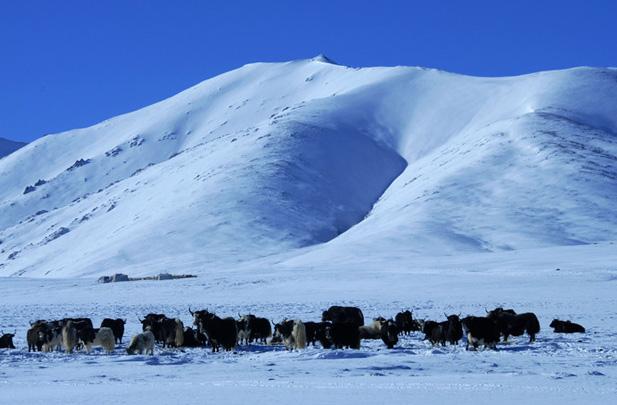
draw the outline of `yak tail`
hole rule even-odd
[[[527,325],[527,333],[530,334],[535,334],[539,332],[540,330],[540,324],[537,317],[536,318],[535,314],[531,313],[528,320]]]
[[[63,328],[61,334],[62,332],[62,341],[65,348],[65,353],[72,353],[76,344],[76,331],[73,326],[73,322],[69,320]]]
[[[116,341],[107,339],[102,342],[101,347],[109,354],[113,353],[113,352],[115,348],[115,342]]]
[[[181,320],[179,319],[175,320],[176,324],[175,343],[176,347],[180,347],[183,346],[184,342],[184,326]]]
[[[305,326],[302,321],[298,320],[294,322],[293,331],[292,331],[296,345],[296,349],[302,349],[306,348],[306,331]]]

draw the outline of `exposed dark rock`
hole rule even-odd
[[[140,136],[135,136],[137,137],[132,138],[129,144],[129,147],[133,148],[134,147],[141,146],[145,141],[145,139]]]
[[[78,159],[73,165],[66,170],[70,171],[76,169],[76,168],[84,166],[90,163],[92,161],[89,159]]]
[[[106,152],[106,156],[108,157],[112,157],[116,156],[124,150],[119,146],[117,146],[115,147],[109,151]]]
[[[51,234],[46,237],[44,243],[47,243],[56,239],[63,235],[64,235],[70,232],[70,229],[69,229],[65,227],[62,227],[55,231]]]

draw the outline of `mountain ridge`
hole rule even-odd
[[[0,162],[0,275],[55,276],[91,276],[119,270],[148,275],[165,269],[184,268],[201,274],[213,265],[230,267],[268,255],[291,254],[309,246],[315,261],[344,252],[407,248],[418,254],[451,254],[588,243],[617,239],[617,213],[610,203],[615,196],[610,187],[616,176],[617,69],[579,68],[503,78],[479,78],[420,68],[350,68],[313,59],[282,63],[250,64],[205,81],[158,103],[84,128],[42,138]]]

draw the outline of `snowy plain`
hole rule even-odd
[[[421,68],[349,68],[320,57],[301,61],[250,64],[206,81],[155,105],[82,129],[46,136],[0,159],[0,330],[17,331],[16,350],[0,350],[0,404],[83,403],[102,396],[116,403],[185,403],[189,402],[402,403],[613,403],[617,396],[617,69],[580,68],[504,78],[478,78]],[[27,353],[25,335],[30,320],[89,315],[97,325],[105,317],[128,318],[126,337],[140,331],[137,317],[159,311],[190,324],[189,308],[207,308],[227,317],[249,312],[278,321],[286,317],[317,321],[323,309],[335,304],[359,305],[368,319],[410,309],[420,318],[440,320],[445,312],[478,315],[499,305],[537,313],[542,328],[536,344],[520,337],[494,351],[470,352],[461,346],[431,347],[418,333],[403,337],[396,348],[388,351],[381,341],[365,341],[359,351],[312,348],[291,353],[278,346],[242,346],[232,353],[210,353],[208,349],[158,349],[154,356],[126,356],[123,344],[112,354]],[[164,272],[197,274],[195,279],[98,284],[96,278],[118,272],[139,276]],[[548,325],[553,318],[572,319],[588,328],[585,335],[554,335]]]
[[[301,403],[364,403],[378,401],[443,403],[455,399],[457,403],[572,403],[612,403],[617,397],[617,294],[617,250],[612,243],[594,245],[461,255],[455,257],[391,258],[386,254],[362,265],[360,257],[347,266],[293,267],[272,263],[234,271],[220,271],[194,280],[152,281],[100,284],[89,278],[63,279],[1,278],[0,324],[6,329],[17,329],[16,350],[0,351],[0,387],[5,403],[79,403],[101,395],[115,402],[186,403],[201,398],[236,403],[251,401],[266,403],[283,399]],[[127,356],[122,345],[111,355],[102,354],[27,353],[24,337],[30,319],[90,315],[96,324],[105,317],[128,317],[127,336],[139,332],[138,316],[151,312],[163,312],[190,324],[189,308],[208,308],[224,315],[251,312],[277,320],[287,317],[318,321],[321,310],[335,303],[361,306],[366,317],[391,316],[402,309],[411,307],[418,318],[441,319],[444,312],[483,315],[484,309],[504,304],[521,311],[535,311],[542,325],[537,343],[530,344],[522,336],[494,351],[466,351],[463,342],[460,346],[433,347],[418,333],[403,337],[395,349],[387,350],[381,341],[364,341],[361,350],[325,350],[318,347],[290,353],[280,346],[241,346],[233,353],[210,353],[209,349],[157,349],[155,356]],[[554,317],[573,319],[587,326],[587,334],[555,335],[548,325]]]

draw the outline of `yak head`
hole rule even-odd
[[[15,347],[13,343],[13,337],[15,336],[16,332],[12,334],[8,333],[5,334],[2,330],[0,333],[1,337],[0,338],[0,342],[4,342],[6,346],[7,347],[11,349],[15,349]]]
[[[127,354],[132,355],[138,350],[138,348],[140,341],[140,336],[138,335],[133,337],[129,345],[126,350]]]
[[[516,315],[516,312],[512,309],[505,309],[502,307],[497,307],[491,311],[485,310],[486,313],[488,318],[495,318],[500,317],[504,315]]]
[[[460,313],[458,314],[447,315],[444,313],[449,323],[460,324],[460,318],[461,314]]]
[[[206,309],[207,310],[201,310],[192,312],[194,318],[193,325],[197,328],[199,332],[205,333],[205,329],[208,322],[216,318],[217,318],[216,314],[210,312]]]
[[[378,323],[380,326],[386,323],[387,321],[383,316],[379,316],[375,318],[374,317],[373,321]]]
[[[273,336],[276,336],[277,340],[282,338],[286,338],[290,336],[293,330],[294,321],[285,319],[279,323],[275,324],[274,325],[274,332]]]
[[[244,331],[248,330],[248,321],[245,316],[241,316],[239,320],[236,321],[236,324],[238,331]]]
[[[382,326],[382,334],[384,331],[389,341],[393,341],[397,339],[400,332],[399,328],[398,327],[395,322],[391,319],[385,321]]]

